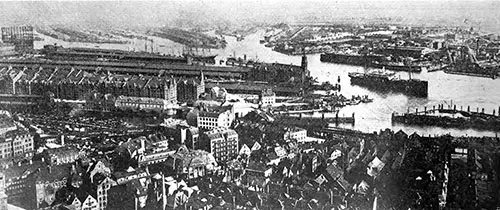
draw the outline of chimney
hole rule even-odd
[[[145,139],[141,139],[141,150],[143,150],[144,152],[145,148]]]
[[[166,194],[165,182],[165,178],[162,172],[162,179],[161,177],[162,181],[161,183],[162,187],[162,210],[165,210],[166,208],[167,203]]]
[[[180,132],[181,130],[180,137],[181,144],[184,144],[186,139],[186,134],[187,130],[186,128],[182,128],[181,127]]]
[[[65,135],[63,135],[65,134],[61,135],[60,139],[60,143],[63,147],[65,144]]]

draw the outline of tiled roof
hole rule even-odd
[[[65,178],[69,178],[69,176],[71,168],[71,164],[61,164],[63,165],[58,165],[41,167],[39,172],[35,174],[35,178],[37,182],[50,182],[58,180],[61,180]]]

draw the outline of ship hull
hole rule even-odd
[[[375,63],[371,64],[372,67],[377,68],[389,70],[396,71],[408,71],[410,68],[409,66],[403,65],[386,64],[382,63]],[[411,66],[411,73],[412,72],[421,72],[422,70],[422,66]]]
[[[406,95],[418,97],[428,97],[428,85],[427,81],[413,80],[392,80],[388,78],[384,77],[369,77],[353,75],[349,75],[351,79],[351,84],[369,88],[374,90],[385,91],[400,92]]]

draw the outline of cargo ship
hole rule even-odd
[[[428,83],[429,82],[410,78],[409,80],[399,79],[394,77],[394,73],[380,72],[374,72],[364,73],[352,72],[348,74],[352,83],[350,84],[362,86],[381,91],[386,91],[401,92],[407,95],[419,97],[428,97]]]

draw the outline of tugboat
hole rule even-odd
[[[373,89],[384,91],[388,91],[401,92],[407,95],[419,97],[428,97],[428,83],[429,82],[411,78],[411,65],[407,65],[409,66],[409,79],[407,80],[396,78],[394,76],[395,73],[388,73],[384,71],[378,71],[363,73],[352,72],[348,74],[351,80],[351,84],[367,87]]]

